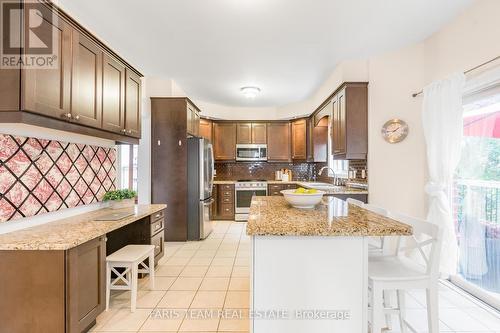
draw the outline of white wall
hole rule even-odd
[[[67,132],[45,128],[22,124],[13,124],[5,123],[0,125],[0,133],[5,134],[33,137],[50,140],[55,140],[74,143],[93,145],[105,147],[112,147],[115,145],[114,141],[88,136]],[[0,234],[22,229],[42,224],[56,220],[69,217],[102,208],[107,206],[107,203],[102,202],[93,204],[78,206],[78,207],[62,209],[58,211],[46,213],[34,216],[11,221],[7,221],[0,224]]]

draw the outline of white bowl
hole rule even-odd
[[[325,192],[317,190],[317,193],[295,193],[295,189],[290,189],[288,190],[284,190],[280,191],[284,196],[285,200],[293,206],[293,207],[303,209],[310,209],[315,207],[319,203],[320,203]]]

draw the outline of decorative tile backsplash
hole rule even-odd
[[[284,168],[292,170],[292,176],[294,180],[308,180],[313,176],[314,170],[314,163],[279,163],[257,162],[236,162],[232,163],[215,163],[216,175],[216,180],[241,180],[245,179],[254,180],[274,180],[276,171]]]
[[[101,201],[106,191],[115,189],[116,171],[115,165],[116,149],[111,148],[71,143],[27,137],[0,134],[0,222],[22,218],[62,209]]]

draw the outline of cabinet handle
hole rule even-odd
[[[155,249],[159,249],[161,247],[159,245],[155,245]]]
[[[64,113],[63,112],[62,117],[69,119],[73,118],[72,117],[72,114],[70,113]]]
[[[161,214],[159,213],[155,215],[155,218],[157,218],[161,216]]]
[[[128,134],[132,134],[132,130],[128,130],[127,132]]]
[[[122,133],[126,134],[124,133],[126,133],[126,129],[122,129],[121,132]]]
[[[161,228],[161,224],[157,224],[155,227],[155,229],[157,229]]]
[[[81,118],[79,117],[81,116],[77,115],[73,118],[77,121]]]

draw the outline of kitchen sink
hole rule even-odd
[[[340,186],[334,185],[328,183],[320,182],[309,182],[307,183],[299,183],[299,185],[306,188],[310,188],[320,190],[331,191],[340,190],[344,187]]]

